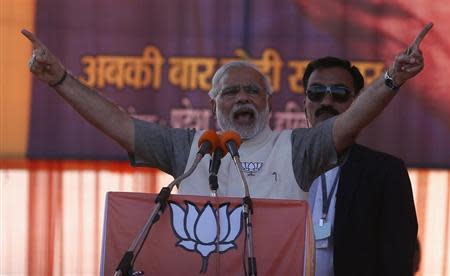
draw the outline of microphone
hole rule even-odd
[[[209,172],[209,183],[210,187],[214,195],[218,188],[217,176],[218,170],[220,166],[220,159],[222,158],[220,149],[218,148],[220,143],[220,139],[218,135],[215,131],[211,130],[206,130],[199,139],[198,145],[199,149],[197,156],[195,161],[200,161],[207,152],[214,158],[210,161]],[[220,153],[215,153],[220,150]]]
[[[236,167],[240,175],[241,180],[244,188],[244,193],[245,197],[250,197],[248,185],[244,173],[240,159],[239,155],[238,150],[241,144],[241,140],[240,136],[237,132],[231,131],[225,131],[220,137],[220,149],[224,152],[224,156],[228,152],[229,152]]]
[[[237,132],[231,131],[225,131],[220,137],[220,147],[224,153],[225,156],[228,151],[234,160],[234,156],[239,158],[238,148],[239,148],[241,144],[241,140],[240,136]]]
[[[219,137],[215,131],[211,130],[206,130],[199,139],[198,144],[199,150],[196,156],[200,155],[202,158],[208,152],[211,156],[214,151],[219,145],[220,141]]]

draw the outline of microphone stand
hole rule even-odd
[[[248,184],[245,177],[238,153],[236,153],[232,158],[239,172],[241,180],[243,184],[244,188],[243,209],[243,213],[245,229],[246,233],[246,246],[248,254],[247,262],[248,264],[248,270],[247,275],[252,276],[256,276],[257,274],[256,259],[254,255],[253,244],[253,234],[251,216],[253,213],[253,207],[252,202],[249,191]]]
[[[153,225],[157,222],[167,206],[167,201],[175,185],[177,185],[183,180],[191,175],[200,162],[204,155],[198,152],[197,155],[191,168],[182,175],[175,179],[167,186],[162,188],[155,200],[156,204],[153,211],[142,229],[129,248],[122,258],[115,272],[114,276],[135,276],[142,275],[145,273],[143,271],[139,271],[133,272],[133,266],[135,261]]]
[[[209,171],[209,177],[208,179],[212,197],[217,197],[218,183],[218,178],[217,173],[219,168],[221,164],[221,160],[223,156],[223,154],[222,150],[218,149],[216,149],[213,154],[213,157],[210,162]]]

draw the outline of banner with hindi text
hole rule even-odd
[[[230,60],[244,58],[253,60],[271,80],[274,90],[271,124],[274,129],[306,127],[303,109],[304,92],[300,81],[307,61],[323,56],[332,55],[350,59],[362,70],[367,83],[382,74],[398,52],[405,48],[427,21],[433,21],[436,25],[422,44],[426,66],[422,73],[404,86],[381,116],[362,133],[360,142],[403,158],[410,165],[449,167],[450,138],[450,97],[446,90],[450,86],[447,65],[450,61],[450,40],[445,32],[450,20],[447,12],[450,6],[447,0],[436,0],[430,9],[429,1],[421,0],[411,5],[408,0],[382,1],[369,0],[359,1],[284,1],[272,0],[222,1],[188,0],[148,1],[90,0],[39,0],[37,4],[36,30],[39,37],[57,55],[76,77],[114,101],[136,117],[172,127],[215,128],[215,120],[211,111],[207,94],[214,71],[222,64]],[[35,81],[33,85],[32,107],[28,145],[28,157],[35,158],[126,159],[126,153],[116,144],[82,119],[47,86]]]

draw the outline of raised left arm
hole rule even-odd
[[[360,131],[378,116],[391,100],[394,96],[396,91],[386,85],[384,74],[363,90],[355,100],[353,104],[344,112],[339,115],[336,120],[333,127],[333,140],[338,154],[343,153],[347,147],[353,144]],[[393,79],[394,85],[399,87],[407,81],[415,76],[423,69],[424,65],[423,55],[419,48],[420,44],[433,25],[432,23],[428,23],[423,29],[409,47],[401,53],[397,55],[393,63],[388,70],[388,75]]]

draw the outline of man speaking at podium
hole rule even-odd
[[[246,62],[235,62],[222,66],[214,75],[210,94],[212,107],[221,130],[233,130],[239,133],[243,140],[240,150],[243,166],[246,170],[251,197],[268,198],[307,199],[307,192],[314,178],[329,169],[339,164],[347,148],[352,145],[359,132],[377,116],[394,96],[398,87],[419,73],[423,68],[423,57],[418,47],[420,42],[432,26],[428,24],[410,47],[395,58],[386,75],[381,77],[366,88],[347,111],[318,125],[312,129],[296,129],[277,132],[270,129],[269,122],[271,107],[272,90],[265,76],[254,66]],[[197,143],[202,131],[169,128],[134,119],[126,112],[69,74],[62,64],[37,37],[24,29],[22,33],[33,43],[33,54],[29,62],[30,71],[39,79],[50,86],[87,120],[121,145],[130,155],[133,164],[143,164],[161,169],[175,177],[181,175],[190,164],[197,149]],[[219,183],[218,196],[243,196],[243,190],[237,173],[228,156],[224,159],[218,175]],[[207,178],[208,174],[208,162],[204,159],[192,176],[180,183],[180,192],[185,194],[210,195]]]

